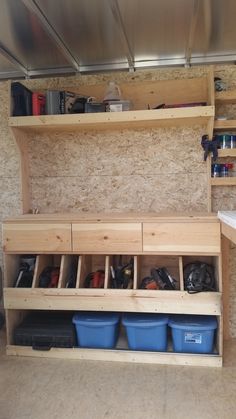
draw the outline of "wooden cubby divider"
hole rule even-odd
[[[140,274],[140,256],[134,256],[134,270],[133,285],[133,289],[136,290],[138,289],[138,281]]]
[[[183,260],[182,256],[179,256],[179,271],[180,287],[180,291],[184,291],[184,283],[183,268]]]
[[[60,274],[58,284],[58,288],[64,288],[66,287],[66,283],[68,279],[70,272],[72,263],[73,255],[62,255],[61,259],[60,268]]]
[[[44,268],[51,265],[53,261],[53,256],[49,254],[40,254],[42,255],[37,255],[36,260],[35,268],[32,285],[32,288],[37,288],[39,283],[39,277]]]
[[[82,255],[79,257],[78,270],[77,275],[76,288],[83,288],[85,279],[89,272],[91,272],[92,264],[92,256],[90,255]]]
[[[216,287],[217,291],[222,292],[222,278],[220,266],[222,265],[222,260],[221,256],[216,256],[218,257],[213,257],[212,263],[214,267],[214,271],[217,288]]]
[[[109,281],[111,273],[110,272],[110,256],[106,256],[105,261],[105,276],[104,287],[105,289],[109,288]]]

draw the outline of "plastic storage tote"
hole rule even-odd
[[[123,315],[122,324],[125,326],[127,335],[129,348],[133,350],[160,351],[167,351],[167,332],[168,316],[160,314],[136,313],[128,313]]]
[[[177,315],[171,317],[169,321],[169,325],[171,328],[172,332],[173,348],[174,352],[197,353],[213,353],[214,337],[214,333],[217,326],[217,321],[216,317],[212,316],[186,315]]]
[[[101,312],[77,312],[73,317],[73,323],[75,324],[77,335],[78,340],[78,344],[80,347],[95,348],[102,348],[109,349],[113,348],[116,344],[118,338],[119,328],[119,323],[120,317],[119,313]]]

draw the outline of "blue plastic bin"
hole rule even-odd
[[[77,312],[73,317],[73,323],[75,324],[79,347],[96,348],[104,348],[108,349],[113,348],[116,344],[118,336],[119,328],[119,323],[120,317],[119,313],[101,312]]]
[[[173,348],[174,352],[195,353],[213,353],[214,337],[214,333],[217,326],[217,320],[215,316],[184,315],[177,315],[171,317],[169,321],[169,325],[171,328],[172,332]]]
[[[160,314],[134,313],[128,313],[123,315],[122,324],[125,326],[127,335],[129,348],[133,350],[160,351],[167,351],[167,332],[168,316]]]

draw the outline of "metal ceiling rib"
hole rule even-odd
[[[60,33],[66,44],[70,46],[70,49],[74,57],[78,58],[82,72],[85,66],[92,69],[93,66],[98,66],[107,65],[116,67],[119,64],[128,66],[128,62],[125,49],[124,44],[121,40],[121,16],[119,17],[117,8],[117,21],[114,16],[115,12],[114,0],[110,0],[57,0],[55,5],[55,1],[41,0],[36,0],[39,6],[57,32]]]
[[[236,55],[236,27],[235,23],[236,19],[236,4],[235,0],[205,0],[203,3],[201,0],[201,9],[198,18],[196,31],[197,35],[195,38],[192,54],[192,58],[207,58],[217,56],[228,57]]]
[[[4,63],[8,68],[11,62],[13,69],[15,68],[15,67],[19,69],[20,72],[27,76],[28,74],[27,68],[22,65],[11,53],[11,52],[7,50],[4,46],[0,44],[0,53],[3,59],[4,56],[6,60],[2,62],[2,66],[1,69],[3,72],[4,68]]]
[[[76,72],[94,72],[112,70],[124,70],[165,66],[188,65],[236,61],[236,0],[92,0],[1,0],[0,27],[0,79],[9,78],[46,76],[60,74],[70,74]]]
[[[52,26],[45,15],[43,13],[38,5],[32,0],[22,0],[23,3],[30,12],[37,16],[43,27],[52,39],[56,44],[60,50],[62,54],[66,59],[72,66],[76,71],[79,71],[79,66],[78,62],[73,56],[61,38]]]
[[[21,0],[1,0],[0,27],[0,41],[1,45],[12,57],[26,69],[27,73],[22,71],[23,75],[30,75],[30,70],[58,69],[65,68],[70,69],[71,67],[69,63],[64,58],[41,24],[37,16],[27,9]],[[19,65],[15,67],[19,70]]]

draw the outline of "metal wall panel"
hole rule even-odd
[[[201,3],[201,10],[200,10],[197,24],[195,40],[193,47],[192,57],[217,56],[227,57],[225,56],[236,54],[236,4],[235,0],[206,0]]]
[[[11,72],[17,69],[15,67],[12,63],[11,65],[11,63],[8,59],[1,55],[0,56],[0,73],[9,72],[7,71]]]
[[[184,58],[190,30],[191,15],[193,10],[193,0],[173,0],[119,0],[119,4],[127,33],[135,57],[135,61],[168,59],[179,58]]]
[[[58,33],[60,33],[66,44],[70,46],[70,50],[79,62],[81,66],[118,63],[127,62],[125,52],[121,40],[120,34],[109,4],[111,0],[37,0],[37,4],[47,16],[49,20]]]
[[[22,2],[19,0],[1,0],[0,25],[0,42],[5,47],[29,70],[41,69],[59,67],[67,67],[68,63],[48,36],[35,15],[29,12]]]

